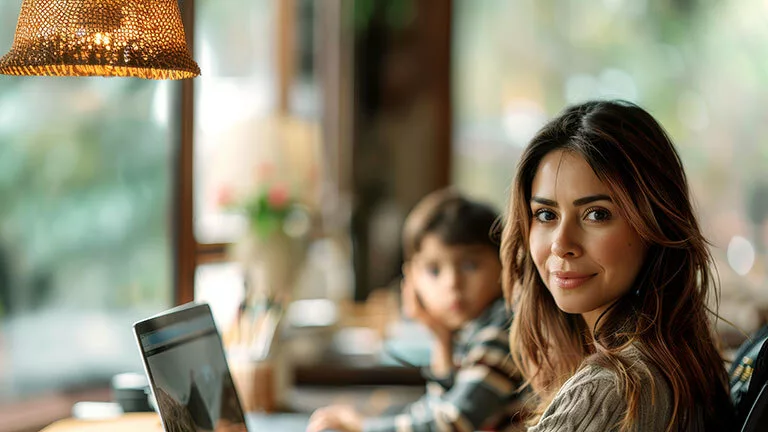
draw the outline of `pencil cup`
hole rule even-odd
[[[270,359],[260,360],[253,360],[245,358],[238,359],[234,358],[230,360],[230,371],[239,396],[241,405],[246,412],[262,412],[271,413],[277,410],[278,400],[276,390],[276,376],[273,363]]]

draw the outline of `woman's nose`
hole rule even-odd
[[[551,246],[551,251],[553,255],[562,258],[570,257],[571,258],[576,258],[582,254],[582,250],[579,239],[577,239],[574,232],[575,228],[571,227],[564,223],[563,223],[555,231]]]

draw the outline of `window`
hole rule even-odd
[[[195,239],[201,244],[230,243],[243,234],[245,227],[241,220],[221,208],[222,195],[233,189],[248,187],[253,179],[252,174],[264,149],[275,144],[274,137],[262,132],[272,120],[277,105],[276,32],[277,2],[270,0],[247,1],[237,0],[199,0],[196,5],[195,22],[195,55],[205,73],[195,80],[194,183]]]
[[[171,225],[173,166],[178,138],[178,119],[172,114],[178,99],[179,84],[131,79],[100,79],[24,78],[1,76],[0,81],[0,287],[0,405],[91,385],[105,385],[115,373],[143,370],[130,328],[132,323],[173,304]],[[0,2],[0,47],[10,47],[22,0]]]
[[[252,189],[259,180],[259,171],[280,168],[309,170],[312,164],[319,170],[322,163],[318,92],[313,68],[314,38],[313,34],[314,8],[310,1],[232,0],[221,1],[199,0],[196,5],[195,37],[196,57],[205,73],[195,81],[194,175],[195,179],[195,239],[201,244],[227,243],[237,240],[244,232],[243,221],[221,207],[225,195]]]

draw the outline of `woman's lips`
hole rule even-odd
[[[568,272],[554,272],[551,276],[552,282],[561,289],[574,289],[580,287],[596,275],[594,274],[588,274]]]

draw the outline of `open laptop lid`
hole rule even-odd
[[[244,415],[228,367],[221,340],[208,305],[190,303],[167,311],[134,324],[134,331],[142,356],[143,362],[164,428],[166,432],[231,431],[247,431]]]

